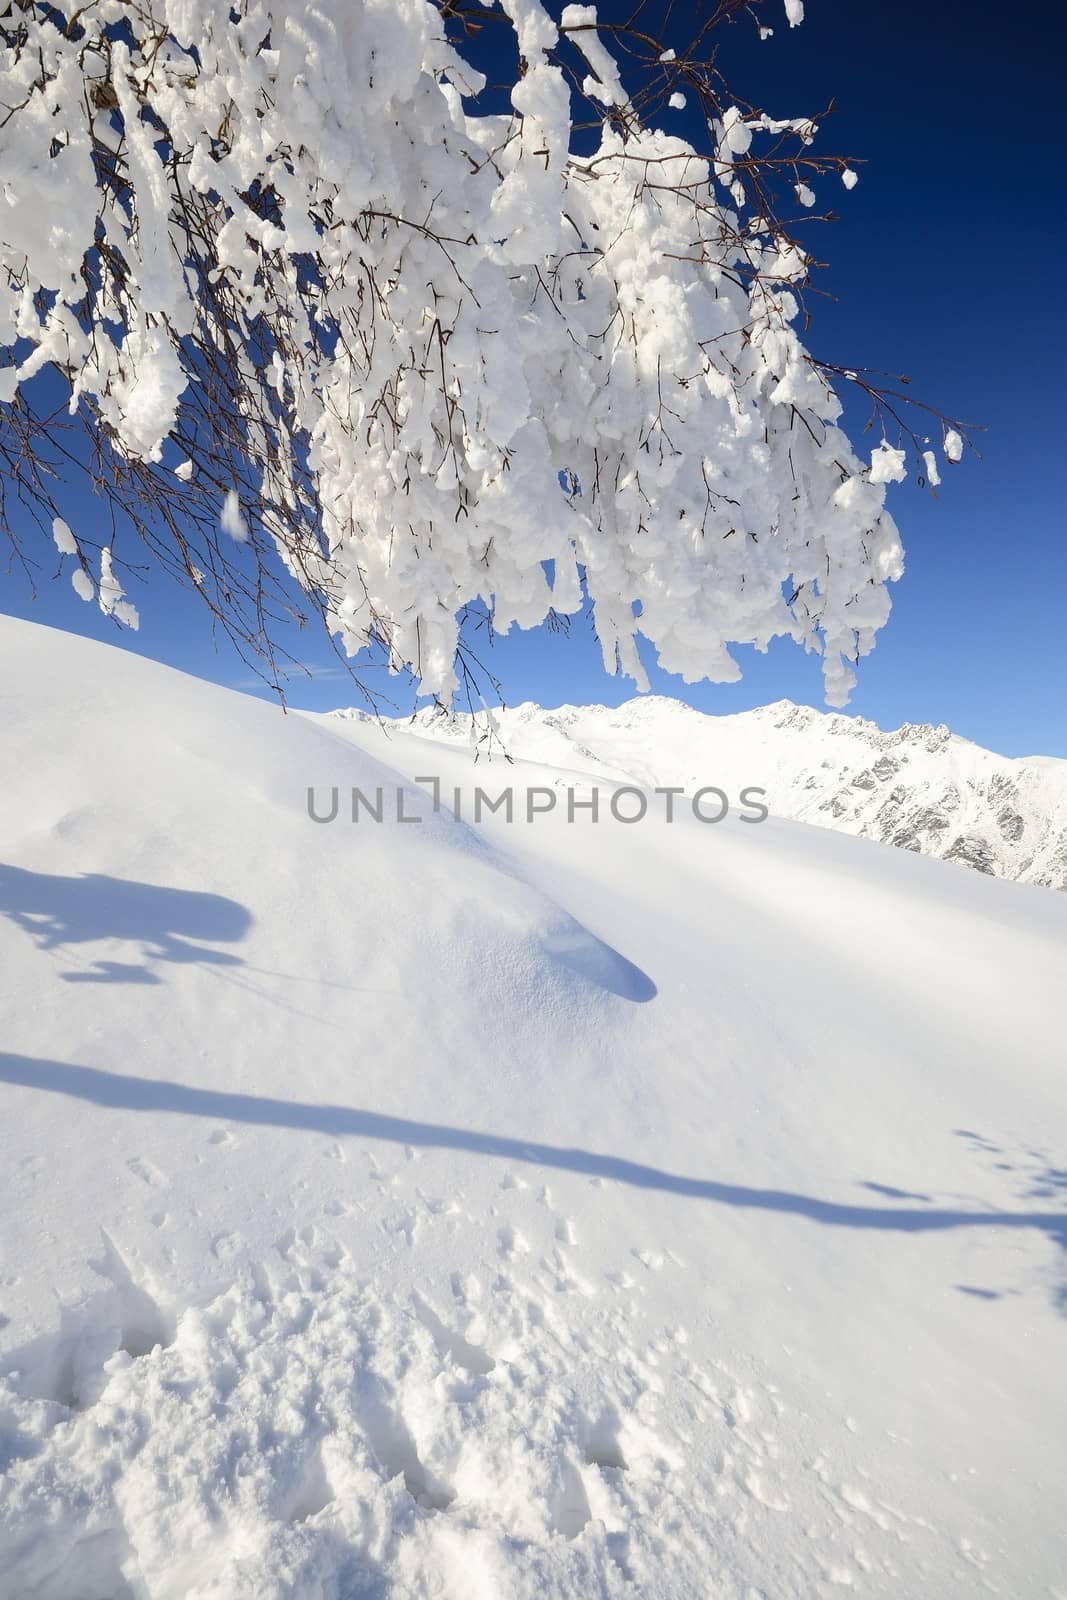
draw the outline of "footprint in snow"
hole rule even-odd
[[[126,1164],[129,1171],[147,1185],[154,1188],[163,1188],[168,1186],[169,1179],[156,1165],[146,1158],[140,1157],[135,1157],[128,1160]]]

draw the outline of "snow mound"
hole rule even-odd
[[[430,801],[429,775],[463,803],[488,774],[466,746],[336,718],[293,717],[104,646],[5,619],[0,625],[5,781],[0,791],[0,959],[4,976],[0,1279],[0,1593],[24,1600],[351,1600],[367,1597],[810,1595],[1044,1596],[1062,1582],[1061,1526],[1046,1489],[1067,1473],[1061,1385],[1067,1203],[1060,1001],[1067,901],[785,822],[568,823],[559,808],[531,823],[464,825]],[[577,761],[569,738],[566,764],[514,761],[501,780],[562,793]],[[348,801],[381,788],[388,800],[379,823]]]

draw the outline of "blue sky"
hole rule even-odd
[[[858,187],[833,196],[840,223],[812,227],[807,242],[830,265],[817,282],[835,298],[814,298],[807,345],[826,360],[908,373],[914,394],[986,430],[974,436],[983,455],[947,472],[937,500],[910,482],[891,490],[890,504],[904,535],[908,570],[895,589],[893,617],[861,671],[850,709],[889,728],[906,721],[947,722],[955,731],[1008,754],[1067,754],[1067,656],[1061,548],[1067,526],[1066,321],[1059,289],[1064,160],[1058,81],[1066,38],[1056,9],[1029,26],[1008,26],[1002,6],[953,0],[860,4],[850,0],[808,0],[805,24],[791,31],[773,0],[766,13],[775,35],[761,44],[750,26],[735,25],[724,40],[722,62],[738,89],[776,115],[808,114],[836,100],[819,147],[863,158]],[[130,589],[143,619],[139,634],[128,633],[75,597],[51,552],[41,548],[36,601],[19,571],[0,572],[0,609],[98,637],[234,687],[254,689],[254,681],[223,637],[215,641],[201,605],[160,574]],[[484,656],[508,701],[620,703],[634,692],[630,681],[606,677],[587,618],[579,617],[567,638],[543,630],[501,638]],[[783,698],[822,707],[820,664],[783,641],[765,657],[741,649],[741,684],[686,686],[649,665],[653,688],[711,712],[731,712]],[[316,674],[289,684],[290,704],[317,709],[357,699],[325,641],[306,635],[284,641]],[[868,411],[852,405],[847,418],[857,444]],[[400,710],[411,706],[411,688],[392,686]],[[368,682],[388,691],[381,668],[370,668]],[[81,509],[87,520],[100,513],[89,500]],[[602,17],[633,7],[602,5]]]

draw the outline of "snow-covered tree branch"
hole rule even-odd
[[[831,373],[808,355],[795,328],[810,260],[791,234],[782,201],[810,208],[819,182],[851,188],[856,172],[842,159],[814,155],[811,118],[776,119],[725,93],[710,37],[712,26],[763,15],[760,5],[710,5],[675,49],[640,28],[600,24],[595,6],[507,0],[497,7],[408,0],[129,0],[1,0],[0,463],[6,525],[17,542],[19,499],[76,561],[75,587],[126,623],[137,620],[115,570],[144,540],[157,559],[194,585],[239,640],[262,647],[288,590],[271,576],[277,558],[350,655],[375,640],[430,693],[452,692],[463,608],[483,603],[499,630],[577,611],[587,588],[607,666],[643,681],[635,635],[651,640],[664,667],[690,679],[738,676],[727,646],[788,635],[824,656],[828,700],[841,705],[890,608],[886,585],[901,573],[901,545],[883,499],[914,446],[919,470],[937,480],[932,446],[898,434],[861,461],[840,429]],[[62,519],[62,477],[86,469],[121,530],[119,543]],[[493,109],[476,65],[479,29],[509,31],[515,66],[508,107]],[[696,95],[711,141],[701,152],[656,126],[660,109]],[[938,442],[956,460],[960,434],[951,428]],[[799,22],[798,0],[773,20]]]

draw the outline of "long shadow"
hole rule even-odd
[[[39,949],[50,951],[104,939],[124,940],[140,947],[141,962],[98,960],[81,971],[60,974],[68,982],[159,982],[146,962],[191,963],[234,966],[242,964],[239,956],[198,941],[233,943],[242,939],[251,925],[251,915],[240,903],[216,894],[172,888],[92,873],[75,876],[48,875],[0,863],[0,913],[33,937]]]
[[[0,1052],[0,1081],[77,1098],[109,1108],[195,1116],[467,1152],[563,1170],[734,1207],[797,1216],[829,1226],[920,1233],[972,1227],[1039,1230],[1067,1249],[1067,1210],[987,1211],[935,1207],[871,1207],[832,1202],[785,1190],[758,1188],[677,1174],[623,1158],[576,1148],[566,1148],[413,1120],[342,1106],[312,1104],[187,1086],[167,1080],[155,1081],[88,1067]]]

